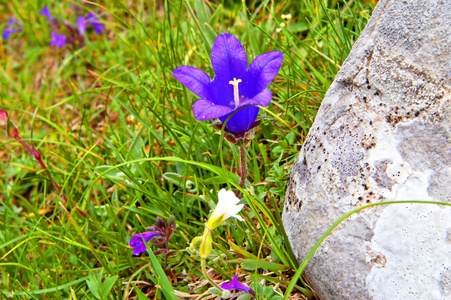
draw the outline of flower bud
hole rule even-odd
[[[199,248],[202,241],[202,236],[196,236],[191,242],[189,248],[192,251],[194,251],[198,249]]]
[[[202,237],[201,236],[202,240],[199,249],[199,254],[201,258],[206,259],[210,254],[212,250],[212,237],[208,229],[207,228]]]

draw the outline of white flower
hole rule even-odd
[[[211,229],[213,229],[217,227],[223,222],[229,218],[233,217],[241,221],[245,220],[237,214],[242,210],[244,204],[238,204],[239,200],[232,191],[226,191],[225,189],[221,189],[218,194],[218,203],[214,211],[207,222],[207,226]]]

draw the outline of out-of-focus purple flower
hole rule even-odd
[[[95,32],[100,35],[101,34],[102,34],[104,26],[102,23],[100,23],[98,18],[92,13],[88,13],[88,14],[86,19],[90,26],[93,26]]]
[[[283,61],[283,54],[277,50],[257,56],[248,67],[247,54],[237,38],[230,34],[225,33],[219,35],[215,40],[211,53],[211,60],[215,76],[213,80],[202,70],[189,66],[182,66],[174,70],[173,76],[200,98],[193,105],[194,115],[198,121],[219,118],[223,124],[231,114],[238,110],[229,120],[225,126],[233,133],[243,132],[249,129],[256,119],[260,109],[254,105],[265,107],[270,103],[272,97],[271,92],[267,88],[277,74]]]
[[[79,16],[77,19],[77,27],[80,34],[81,35],[83,35],[85,32],[88,24],[86,18],[82,16]]]
[[[3,31],[2,35],[3,39],[7,40],[7,38],[8,40],[11,34],[19,32],[19,29],[15,28],[10,29],[6,28]]]
[[[222,283],[221,288],[226,290],[230,290],[234,289],[252,294],[253,290],[247,286],[239,282],[238,281],[238,276],[236,275],[234,275],[233,280],[228,283]]]
[[[141,253],[146,251],[146,246],[145,242],[146,242],[150,241],[153,237],[160,236],[161,236],[161,232],[155,231],[155,227],[150,227],[147,229],[151,229],[151,231],[142,233],[140,234],[133,235],[133,238],[130,240],[129,244],[133,249],[133,254],[137,256]]]
[[[79,31],[80,34],[83,35],[87,29],[88,25],[93,27],[95,32],[100,35],[103,31],[104,25],[100,23],[98,18],[92,13],[88,13],[87,17],[80,16],[77,20],[77,27]]]
[[[50,22],[53,18],[53,17],[50,12],[49,8],[46,6],[44,6],[38,13],[39,15],[43,15],[43,16],[47,17],[47,18]]]
[[[60,48],[64,47],[67,42],[66,40],[66,36],[62,34],[58,34],[53,32],[51,32],[51,37],[52,37],[50,42],[50,46],[55,46]]]
[[[13,15],[10,15],[9,18],[9,20],[7,24],[7,27],[13,27],[15,25],[19,25],[20,27],[21,23],[17,20],[15,19]]]
[[[16,28],[14,28],[15,25],[20,26],[22,24],[11,15],[9,16],[9,20],[4,29],[2,35],[3,39],[7,40],[12,35],[10,34],[16,33],[20,31],[20,29]]]

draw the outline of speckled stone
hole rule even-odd
[[[451,1],[425,0],[380,0],[367,26],[358,40],[327,93],[294,167],[286,194],[283,221],[295,255],[301,261],[326,229],[343,214],[359,206],[369,203],[398,200],[419,200],[451,202],[451,118],[450,114],[451,82]],[[352,216],[343,223],[327,238],[308,265],[304,273],[322,300],[335,299],[451,299],[451,207],[426,204],[397,204],[370,208]]]

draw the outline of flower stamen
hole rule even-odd
[[[234,90],[234,94],[235,110],[238,106],[240,101],[239,95],[238,84],[242,82],[242,81],[243,80],[234,78],[233,81],[229,81],[229,84],[233,85]]]

